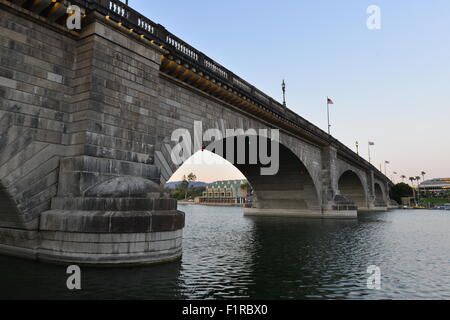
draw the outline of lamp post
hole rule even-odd
[[[391,163],[389,161],[385,161],[385,167],[384,165],[385,169],[384,167],[385,171],[384,169],[385,173],[385,176],[387,176],[387,164]]]
[[[356,151],[359,156],[359,145],[358,141],[355,142],[356,150]]]
[[[286,108],[286,101],[285,97],[286,85],[284,80],[283,78],[282,84],[283,100],[283,104]]]
[[[331,128],[330,121],[329,105],[334,103],[331,99],[327,97],[327,112],[328,128],[328,134],[331,135],[330,128]]]
[[[375,145],[375,143],[370,141],[368,143],[368,153],[369,163],[371,163],[371,159],[370,148],[371,146]]]

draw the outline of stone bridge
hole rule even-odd
[[[255,192],[253,207],[244,212],[249,215],[279,215],[324,218],[357,218],[357,211],[387,210],[391,181],[375,168],[337,140],[166,30],[118,1],[102,0],[96,1],[0,0],[0,234],[0,252],[13,255],[46,261],[87,264],[151,263],[180,259],[185,214],[177,210],[177,202],[162,192],[162,186],[178,167],[171,159],[172,132],[182,127],[193,133],[195,121],[201,121],[204,128],[235,129],[279,129],[280,170],[273,176],[260,175],[259,164],[236,164],[237,168],[248,178]],[[70,4],[81,8],[81,29],[69,30],[66,23],[68,15],[75,20],[80,12],[67,9]]]

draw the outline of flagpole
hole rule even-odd
[[[330,130],[330,126],[331,128],[330,124],[329,109],[329,99],[327,96],[327,112],[328,128],[328,134],[331,135]]]

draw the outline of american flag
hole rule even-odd
[[[369,145],[372,146],[376,144],[374,142],[370,142],[369,140]]]
[[[329,98],[327,98],[327,104],[334,104],[334,102]]]

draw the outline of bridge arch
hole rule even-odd
[[[375,181],[374,184],[374,190],[375,202],[374,200],[375,207],[377,207],[386,208],[388,204],[388,197],[384,187],[383,188],[383,184],[378,181]]]
[[[382,186],[379,182],[375,182],[374,185],[374,192],[376,199],[382,200],[385,201],[386,199],[386,194]]]
[[[351,170],[345,170],[340,176],[338,182],[338,189],[341,195],[343,195],[351,199],[356,204],[358,208],[364,208],[368,207],[368,200],[366,187],[364,185],[363,180],[355,171]]]
[[[257,163],[250,164],[249,158],[250,144],[255,142],[248,136],[235,136],[219,140],[204,147],[207,150],[216,154],[229,162],[244,175],[252,187],[254,193],[253,204],[253,209],[270,210],[276,210],[317,211],[321,209],[321,202],[317,186],[310,172],[304,163],[292,150],[282,143],[278,143],[279,153],[279,159],[271,159],[278,160],[278,169],[275,174],[263,175],[261,169],[268,166],[261,163],[258,158]],[[240,163],[237,158],[237,140],[241,138],[246,138],[245,151],[246,163]],[[226,147],[230,139],[235,139],[234,144],[234,159],[229,159]],[[260,141],[264,141],[270,147],[270,139],[264,137],[256,136],[258,143],[258,155],[260,148]],[[223,150],[223,152],[217,152],[217,150]]]

